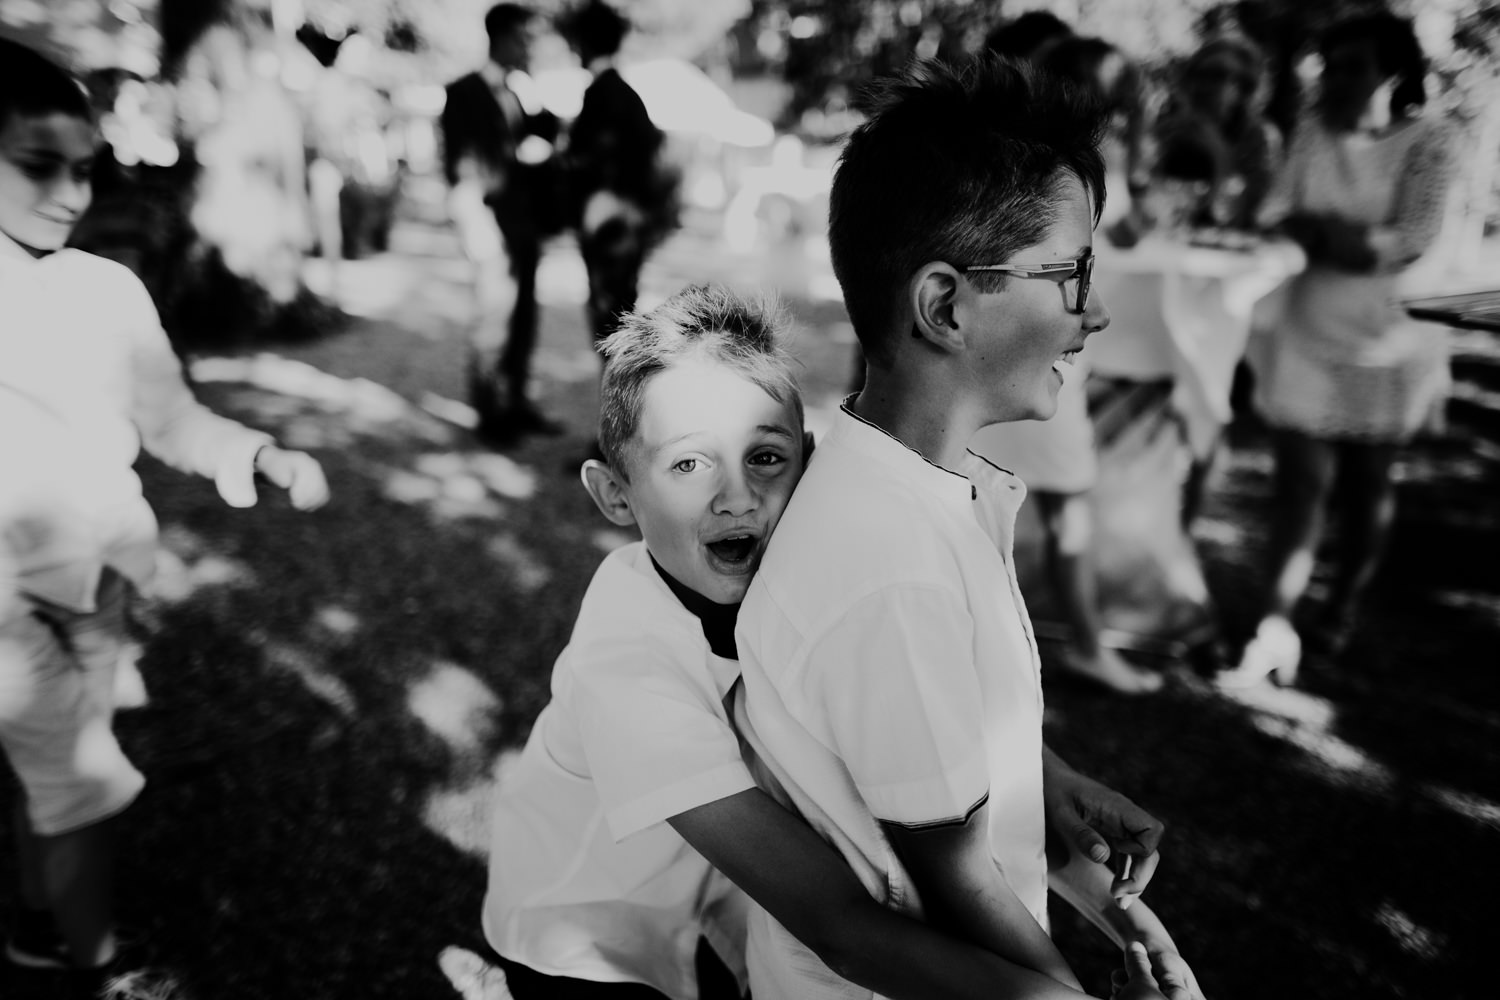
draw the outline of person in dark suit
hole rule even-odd
[[[503,342],[493,337],[495,331],[479,330],[470,359],[470,397],[478,415],[478,435],[494,443],[508,443],[525,433],[557,433],[561,428],[538,410],[528,393],[531,358],[537,335],[536,277],[543,239],[554,226],[549,209],[553,192],[550,153],[558,132],[558,120],[548,112],[530,112],[512,86],[511,73],[527,68],[533,12],[521,4],[501,3],[489,9],[484,22],[489,41],[489,59],[483,67],[448,84],[440,125],[444,143],[444,172],[453,193],[450,206],[468,254],[479,263],[499,253],[485,211],[493,212],[508,257],[514,297]]]
[[[617,69],[614,61],[629,27],[626,17],[602,0],[586,0],[559,20],[558,27],[593,77],[568,135],[566,162],[578,241],[589,279],[588,320],[596,346],[619,327],[620,317],[635,309],[640,272],[647,254],[678,225],[678,174],[662,160],[663,136],[650,117],[643,101]]]

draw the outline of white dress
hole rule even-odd
[[[1314,262],[1288,285],[1281,321],[1248,352],[1256,376],[1255,405],[1271,425],[1321,438],[1376,443],[1404,442],[1426,422],[1448,385],[1447,341],[1443,327],[1411,320],[1399,301],[1413,294],[1440,229],[1449,175],[1448,144],[1436,119],[1412,118],[1376,134],[1330,132],[1318,121],[1305,122],[1293,138],[1286,165],[1261,217],[1266,221],[1291,212],[1327,213],[1367,226],[1378,264],[1372,273],[1345,272]]]

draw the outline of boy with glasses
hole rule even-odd
[[[737,719],[747,740],[798,810],[840,850],[874,897],[1041,974],[1006,996],[1079,996],[1083,987],[1047,936],[1048,834],[1068,830],[1080,799],[1102,806],[1104,839],[1086,856],[1075,850],[1051,876],[1051,885],[1130,953],[1116,996],[1200,998],[1195,980],[1165,929],[1123,880],[1134,862],[1153,867],[1160,826],[1139,808],[1074,772],[1043,745],[1039,657],[1010,560],[1014,516],[1026,492],[1018,479],[966,450],[977,430],[998,422],[1052,417],[1065,363],[1109,320],[1089,285],[1092,239],[1103,190],[1099,112],[1076,93],[1011,62],[986,61],[963,72],[925,65],[875,91],[868,120],[849,138],[835,176],[830,204],[830,244],[835,271],[869,367],[863,391],[846,401],[784,513],[743,603],[736,633],[745,688]],[[751,986],[756,999],[873,996],[838,977],[766,913],[755,911],[750,922]]]

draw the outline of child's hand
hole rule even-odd
[[[1147,950],[1151,961],[1152,972],[1161,992],[1170,1000],[1206,1000],[1192,970],[1174,948],[1155,948],[1148,946]]]
[[[1174,1000],[1178,999],[1162,992],[1153,975],[1150,958],[1144,945],[1133,941],[1126,949],[1124,968],[1115,971],[1111,978],[1111,1000],[1161,1000],[1165,997]]]
[[[290,501],[297,510],[315,510],[329,501],[330,491],[320,464],[308,454],[298,451],[289,451],[273,446],[265,446],[258,452],[254,464],[256,470],[272,483],[288,491]]]
[[[1126,908],[1146,889],[1159,860],[1157,848],[1164,831],[1164,825],[1125,796],[1069,768],[1056,766],[1046,772],[1045,794],[1048,827],[1065,841],[1071,854],[1086,857],[1098,864],[1109,864],[1114,874],[1110,892],[1122,909]]]
[[[272,445],[265,445],[256,453],[252,466],[242,472],[221,474],[217,482],[220,494],[228,505],[239,508],[253,507],[258,500],[253,477],[258,472],[271,483],[288,491],[291,504],[299,510],[315,510],[329,500],[329,489],[323,472],[318,462],[306,453],[284,450]]]

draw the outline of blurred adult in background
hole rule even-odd
[[[312,238],[306,182],[304,140],[300,110],[280,79],[285,55],[276,44],[269,10],[220,3],[214,20],[185,53],[177,87],[180,127],[201,168],[190,218],[198,235],[219,253],[228,271],[261,287],[277,305],[291,302],[301,289],[301,265]]]
[[[1442,328],[1410,321],[1398,302],[1439,233],[1450,172],[1448,142],[1436,117],[1423,117],[1425,58],[1409,20],[1378,12],[1342,20],[1325,31],[1317,44],[1323,62],[1319,94],[1294,132],[1286,162],[1264,212],[1307,251],[1310,267],[1292,282],[1280,322],[1254,353],[1255,404],[1273,430],[1276,465],[1270,576],[1261,618],[1237,668],[1219,676],[1226,686],[1251,685],[1273,674],[1285,683],[1294,677],[1303,644],[1291,618],[1309,584],[1330,500],[1338,500],[1342,543],[1321,618],[1306,633],[1329,651],[1339,652],[1349,639],[1361,599],[1377,569],[1395,514],[1392,468],[1398,448],[1427,422],[1444,395],[1448,379],[1447,350]]]
[[[996,55],[1016,59],[1034,59],[1046,45],[1073,35],[1072,27],[1048,10],[1030,10],[1022,13],[1015,18],[996,25],[985,38],[984,46],[985,50]]]
[[[647,253],[677,225],[677,174],[662,163],[663,134],[653,123],[640,96],[621,76],[615,60],[629,27],[626,17],[602,0],[588,0],[560,19],[558,28],[593,77],[569,132],[565,160],[579,242],[589,281],[588,321],[596,345],[617,329],[621,316],[635,308],[640,272]]]
[[[308,95],[306,112],[309,189],[318,243],[323,257],[330,262],[336,276],[338,260],[358,258],[385,249],[404,168],[389,138],[392,110],[389,96],[378,89],[370,77],[375,46],[361,34],[351,34],[336,42],[331,63],[322,69]]]
[[[478,436],[495,444],[509,443],[525,433],[559,433],[560,427],[542,413],[529,396],[530,368],[538,327],[536,280],[543,239],[554,226],[550,161],[558,130],[558,120],[544,109],[528,109],[527,87],[518,86],[528,66],[533,12],[520,4],[502,2],[489,9],[484,22],[489,44],[488,61],[478,70],[449,83],[440,119],[445,177],[451,189],[449,206],[467,255],[480,270],[481,329],[476,330],[470,361],[470,397],[478,416]],[[513,285],[499,290],[494,270],[504,251]],[[507,304],[508,314],[503,342],[490,327]],[[502,240],[494,239],[496,223]]]
[[[1042,530],[1046,579],[1062,620],[1068,626],[1068,640],[1055,667],[1123,694],[1145,694],[1161,688],[1161,674],[1134,666],[1103,643],[1095,552],[1096,540],[1091,492],[1099,476],[1093,426],[1088,412],[1086,354],[1078,354],[1065,372],[1055,415],[1046,421],[1031,420],[991,425],[980,430],[971,444],[971,450],[1018,475],[1028,488],[1028,501],[1036,506]],[[1043,44],[1035,61],[1044,69],[1090,92],[1110,110],[1110,127],[1103,143],[1106,167],[1106,208],[1113,202],[1116,212],[1130,204],[1127,179],[1133,152],[1138,155],[1141,114],[1140,73],[1110,42],[1070,34]],[[1002,48],[1010,44],[1003,32],[999,39]]]
[[[1163,116],[1165,123],[1182,114],[1213,124],[1229,154],[1230,169],[1215,200],[1212,223],[1242,230],[1251,228],[1283,154],[1281,136],[1264,115],[1264,54],[1253,42],[1243,36],[1223,35],[1207,40],[1183,63],[1171,112]]]

